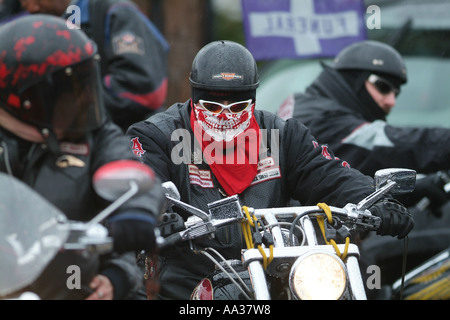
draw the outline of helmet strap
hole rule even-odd
[[[40,132],[50,151],[54,156],[59,157],[61,153],[61,151],[59,145],[59,141],[56,135],[53,131],[46,128],[42,128],[41,127]]]

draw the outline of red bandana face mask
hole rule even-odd
[[[224,112],[217,114],[212,113],[200,106],[194,106],[195,115],[196,119],[206,133],[215,141],[224,141],[228,142],[249,128],[252,117],[253,119],[254,104],[243,111],[239,113]]]
[[[260,133],[258,124],[253,116],[254,112],[254,105],[239,113],[235,114],[229,113],[213,114],[199,106],[196,107],[191,104],[192,108],[191,117],[191,126],[197,140],[201,145],[204,157],[223,189],[229,196],[241,193],[249,186],[256,176],[258,160],[260,140]],[[231,152],[225,150],[230,149],[230,145],[233,148]],[[243,139],[248,134],[249,138]]]

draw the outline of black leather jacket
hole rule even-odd
[[[287,206],[290,198],[296,199],[304,205],[315,205],[322,201],[331,205],[342,206],[349,202],[358,202],[373,191],[373,179],[355,170],[344,167],[342,161],[334,159],[332,152],[327,153],[318,145],[308,129],[296,120],[285,121],[268,112],[256,110],[255,116],[261,130],[267,133],[267,145],[260,148],[258,175],[253,183],[238,196],[242,205],[259,208]],[[208,203],[224,197],[219,184],[207,164],[196,159],[192,154],[194,150],[194,137],[189,120],[190,100],[183,104],[179,103],[172,106],[167,110],[131,126],[127,133],[131,140],[136,154],[140,155],[143,162],[151,165],[163,181],[173,181],[180,192],[181,200],[206,211]],[[188,299],[194,287],[202,278],[213,270],[213,265],[203,256],[194,254],[186,248],[178,247],[164,256],[160,276],[161,287],[160,299]],[[215,247],[227,258],[239,259],[243,240],[237,227],[223,227],[214,240],[206,240],[199,244]],[[180,150],[180,138],[183,134],[188,147],[182,151],[188,153],[185,162],[177,163],[180,159],[177,152],[173,154],[173,150]],[[199,175],[204,183],[197,183]]]
[[[114,124],[107,122],[104,126],[92,132],[85,140],[76,142],[64,142],[60,144],[61,155],[55,157],[46,145],[27,142],[0,128],[0,171],[10,173],[30,186],[57,207],[71,220],[87,221],[107,205],[95,192],[92,185],[92,176],[99,167],[111,161],[122,159],[135,159],[121,130]],[[112,253],[102,257],[100,266],[80,257],[74,260],[78,263],[85,263],[85,270],[81,266],[82,275],[101,273],[109,277],[114,286],[116,299],[131,299],[146,298],[142,284],[142,273],[137,266],[135,254],[131,252],[120,255]],[[122,209],[134,209],[144,210],[150,214],[156,214],[157,210],[148,204],[146,198],[139,197],[125,205]],[[53,296],[54,292],[48,292],[47,299],[77,299],[83,297],[82,293],[75,290],[70,290],[61,296]],[[64,278],[60,281],[60,285],[65,285],[68,275],[65,267],[63,271],[57,270]],[[54,268],[45,275],[52,279],[55,275]],[[48,279],[42,283],[43,288],[50,287]],[[86,286],[92,278],[86,277],[85,282]]]
[[[386,122],[386,115],[382,113],[380,108],[367,103],[363,103],[343,79],[337,71],[326,66],[323,71],[305,93],[298,93],[294,95],[293,100],[294,105],[292,117],[301,121],[308,127],[320,143],[328,144],[337,157],[349,162],[352,167],[357,169],[368,175],[373,175],[377,169],[392,167],[410,168],[420,173],[428,173],[450,169],[450,129],[433,127],[405,127],[393,126]]]

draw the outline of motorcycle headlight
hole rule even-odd
[[[291,269],[289,279],[290,289],[297,299],[306,300],[338,300],[344,294],[347,284],[346,268],[343,262],[338,257],[326,252],[319,252],[315,251],[300,257],[296,260]]]

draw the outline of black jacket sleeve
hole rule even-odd
[[[140,161],[133,153],[130,147],[129,141],[115,124],[109,122],[96,132],[94,145],[95,147],[92,167],[93,173],[102,165],[112,161],[126,159],[136,161]],[[157,218],[164,208],[164,197],[163,190],[160,184],[160,180],[156,176],[154,187],[148,192],[139,194],[135,196],[129,201],[124,204],[119,210],[119,212],[134,210],[140,212],[145,212]]]
[[[443,128],[427,128],[397,127],[390,125],[383,121],[374,121],[358,128],[342,141],[344,145],[350,145],[354,147],[353,153],[357,156],[358,152],[364,155],[361,164],[355,164],[362,167],[363,172],[374,172],[377,168],[392,167],[401,167],[410,168],[422,173],[431,173],[436,171],[450,169],[450,146],[448,142],[450,139],[450,130]]]
[[[304,205],[315,205],[319,202],[325,202],[330,205],[339,206],[343,206],[348,203],[356,203],[374,191],[374,182],[372,178],[363,174],[356,170],[348,167],[345,162],[335,157],[332,150],[326,145],[320,145],[315,138],[311,134],[309,129],[295,119],[288,119],[286,123],[284,134],[284,147],[288,152],[288,187],[293,193],[293,198],[297,199]]]

